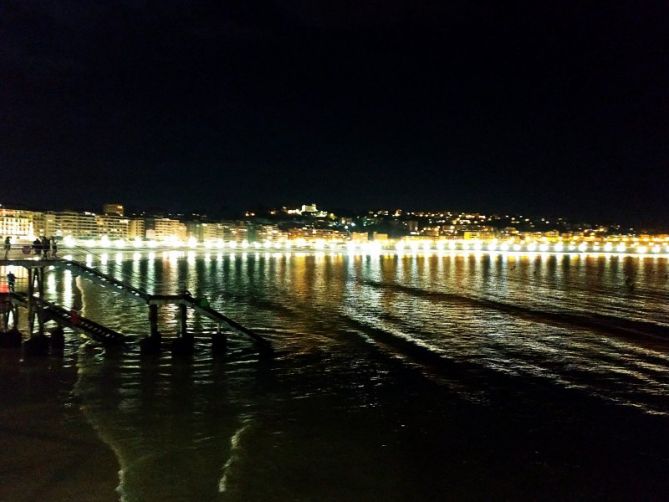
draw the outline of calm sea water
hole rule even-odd
[[[2,355],[0,436],[3,446],[1,499],[14,500],[186,500],[369,500],[512,499],[667,499],[669,493],[669,263],[665,258],[461,255],[351,256],[345,254],[129,252],[74,256],[156,294],[187,290],[270,340],[277,352],[273,358],[262,357],[242,335],[231,333],[227,355],[212,357],[207,337],[199,338],[192,360],[173,360],[166,349],[161,357],[141,359],[137,350],[111,354],[71,334],[64,358],[23,362],[18,354],[5,351]],[[147,307],[114,289],[103,288],[67,271],[52,270],[47,277],[48,296],[63,305],[81,307],[84,315],[130,335],[148,333]],[[175,309],[166,306],[160,313],[161,329],[167,336],[177,331]],[[215,327],[193,314],[188,322],[195,332],[206,333]]]

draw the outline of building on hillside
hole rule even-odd
[[[109,216],[115,216],[124,217],[124,206],[119,203],[108,203],[103,205],[103,214]]]

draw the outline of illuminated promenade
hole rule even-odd
[[[579,240],[539,239],[534,240],[502,239],[477,240],[473,239],[429,239],[413,237],[375,241],[332,240],[318,239],[289,239],[267,240],[260,242],[216,240],[198,243],[194,238],[184,241],[175,238],[162,241],[142,240],[82,240],[69,237],[64,239],[63,252],[76,248],[101,249],[194,249],[244,250],[319,251],[342,252],[359,254],[446,253],[553,254],[592,254],[669,256],[669,239],[665,238],[658,239],[648,238],[583,239]]]

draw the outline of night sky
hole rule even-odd
[[[130,206],[209,211],[312,201],[329,208],[403,207],[408,208],[444,208],[553,215],[639,224],[669,225],[669,1],[544,2],[376,0],[240,2],[21,0],[0,3],[0,202],[43,208],[97,208],[102,202],[119,200]]]

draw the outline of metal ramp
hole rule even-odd
[[[144,300],[148,300],[151,296],[145,291],[135,287],[108,274],[102,272],[81,262],[74,260],[53,260],[50,264],[55,265],[64,266],[71,269],[78,269],[80,273],[84,275],[88,278],[100,284],[107,286],[114,286],[126,292]]]
[[[157,309],[159,305],[176,305],[180,306],[181,330],[182,335],[186,332],[186,308],[190,308],[202,315],[216,322],[219,326],[224,323],[249,337],[262,350],[271,352],[271,344],[266,339],[232,319],[212,308],[201,304],[188,293],[177,295],[153,295],[139,288],[133,286],[108,274],[102,272],[79,261],[59,259],[60,260],[51,260],[50,264],[71,269],[76,269],[84,276],[104,286],[112,286],[138,299],[145,301],[149,306],[149,320],[151,324],[151,336],[159,336],[157,326]]]
[[[42,322],[55,321],[58,325],[69,328],[76,331],[80,331],[94,340],[107,345],[124,345],[125,341],[125,336],[107,327],[79,315],[73,315],[71,311],[33,295],[32,303],[40,309],[42,314]],[[13,292],[9,294],[12,301],[24,307],[28,308],[30,303],[28,296],[23,293]]]

